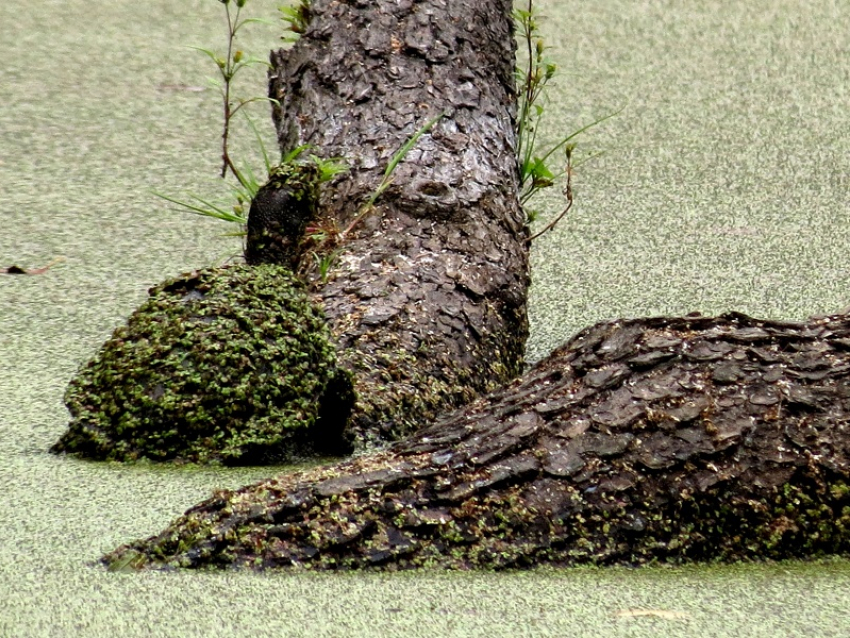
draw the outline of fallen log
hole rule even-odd
[[[181,567],[305,568],[309,569],[510,568],[536,565],[623,564],[807,557],[850,552],[850,425],[850,315],[837,315],[800,322],[759,320],[732,312],[719,317],[652,318],[603,322],[582,331],[517,381],[449,415],[382,451],[338,464],[271,479],[233,491],[224,490],[191,509],[159,535],[123,546],[101,559],[111,569]]]

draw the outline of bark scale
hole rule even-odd
[[[521,373],[527,329],[526,303],[529,280],[525,220],[517,199],[518,180],[515,132],[514,42],[510,0],[451,2],[447,0],[313,0],[309,27],[293,48],[271,53],[270,95],[281,103],[273,115],[283,153],[308,143],[312,154],[345,160],[351,169],[323,187],[314,226],[330,231],[348,228],[380,181],[390,159],[428,120],[443,112],[443,117],[413,148],[394,172],[392,184],[346,238],[327,281],[320,281],[310,254],[300,256],[337,340],[340,364],[354,375],[358,401],[348,433],[356,448],[400,437],[445,411],[499,386]]]

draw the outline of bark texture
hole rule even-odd
[[[318,156],[343,159],[351,170],[323,187],[315,226],[331,234],[348,227],[379,184],[391,157],[428,121],[442,112],[444,117],[417,143],[394,172],[392,185],[347,236],[326,282],[309,272],[338,343],[340,364],[354,375],[358,401],[348,433],[357,447],[400,437],[449,408],[459,406],[515,377],[521,370],[527,330],[526,302],[529,279],[524,217],[517,199],[513,25],[510,0],[454,2],[447,0],[313,0],[309,27],[292,49],[273,52],[269,94],[281,104],[273,113],[283,153],[307,143]]]
[[[737,313],[718,317],[655,318],[601,323],[583,331],[516,382],[467,406],[384,451],[333,466],[269,480],[234,491],[225,491],[193,508],[160,535],[119,548],[103,559],[111,568],[236,566],[249,568],[400,569],[420,566],[505,568],[533,565],[626,564],[812,556],[850,552],[850,386],[850,316],[840,315],[801,322],[760,321]]]

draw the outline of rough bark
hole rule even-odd
[[[759,321],[738,313],[717,317],[654,318],[602,323],[583,331],[516,382],[465,407],[383,451],[334,466],[273,479],[235,491],[223,491],[192,509],[158,536],[122,547],[103,559],[111,568],[232,566],[256,568],[399,569],[419,566],[500,568],[546,564],[638,564],[657,561],[728,560],[846,554],[850,551],[850,437],[846,434],[850,417],[850,318],[846,314],[800,322]]]
[[[73,419],[68,432],[52,450],[96,458],[242,462],[285,459],[309,449],[349,451],[396,438],[518,375],[526,338],[527,234],[517,197],[514,120],[513,45],[509,0],[448,3],[441,0],[357,2],[310,0],[310,26],[292,50],[273,52],[270,86],[284,159],[253,199],[248,220],[245,257],[250,267],[203,273],[224,293],[206,295],[195,272],[163,286],[191,292],[141,307],[129,320],[144,333],[119,329],[69,395]],[[298,347],[312,343],[293,322],[272,322],[273,332],[264,332],[267,306],[291,295],[293,270],[307,279],[315,300],[323,307],[334,344],[329,360],[312,356]],[[388,189],[384,174],[390,160],[416,134],[415,144],[395,169]],[[250,292],[260,279],[265,293],[225,308],[219,299]],[[295,380],[285,364],[295,360],[295,374],[314,364],[322,373]],[[281,402],[303,419],[274,418]],[[281,276],[269,287],[259,264]],[[247,304],[262,325],[252,325],[240,306]],[[190,354],[185,347],[186,320],[193,325]],[[328,272],[316,268],[314,257],[327,258]],[[158,381],[139,385],[139,377],[156,373]],[[352,411],[348,380],[353,380],[356,405]],[[334,172],[340,162],[350,167],[343,175]],[[224,318],[240,327],[233,334]],[[209,367],[209,361],[238,363]],[[311,309],[300,326],[310,325]],[[116,383],[126,391],[115,397]]]
[[[354,375],[358,401],[348,432],[357,447],[400,437],[449,408],[459,406],[515,377],[521,370],[527,329],[526,302],[529,279],[524,217],[518,202],[515,129],[514,45],[510,0],[451,2],[447,0],[313,0],[309,27],[292,49],[273,52],[269,94],[281,103],[273,112],[283,153],[308,143],[317,156],[343,159],[351,169],[323,187],[315,226],[332,234],[348,227],[379,184],[389,160],[428,120],[443,112],[443,117],[413,148],[394,172],[392,185],[347,236],[327,282],[309,272],[336,339],[341,365]]]

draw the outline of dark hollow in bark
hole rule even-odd
[[[344,569],[401,569],[421,566],[506,568],[532,565],[621,564],[798,557],[848,553],[850,546],[849,422],[850,418],[850,316],[839,315],[800,322],[762,321],[735,313],[719,317],[651,318],[601,323],[581,332],[516,382],[471,404],[379,453],[217,494],[193,508],[160,535],[119,548],[102,560],[114,569],[161,566]]]
[[[351,169],[323,187],[314,225],[332,235],[349,227],[379,184],[391,157],[428,121],[442,112],[442,119],[420,139],[394,171],[392,184],[369,213],[357,222],[340,246],[317,247],[319,253],[339,248],[327,282],[307,269],[337,342],[340,365],[353,374],[358,400],[347,434],[358,448],[400,437],[448,409],[462,405],[520,374],[527,331],[526,298],[529,284],[525,220],[517,199],[513,25],[510,0],[463,2],[395,0],[355,1],[313,0],[309,27],[292,49],[271,53],[270,96],[280,102],[273,113],[283,153],[309,143],[311,153],[344,161]]]
[[[318,203],[319,181],[318,169],[314,164],[292,162],[278,167],[273,170],[267,183],[260,188],[251,203],[247,225],[245,256],[246,262],[251,265],[266,264],[279,264],[296,271],[300,255],[300,248],[308,223],[315,218]]]

